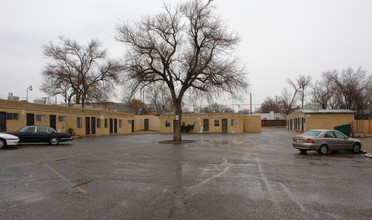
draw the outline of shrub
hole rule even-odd
[[[74,136],[75,135],[76,135],[74,128],[70,127],[69,127],[66,129],[66,133],[69,133]]]
[[[193,131],[194,127],[194,125],[190,124],[186,125],[181,125],[181,132],[189,133],[187,132],[192,131]]]

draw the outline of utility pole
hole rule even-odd
[[[250,113],[252,116],[252,93],[250,93]]]

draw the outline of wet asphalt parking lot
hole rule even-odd
[[[294,132],[283,129],[265,129],[259,134],[185,134],[182,138],[196,142],[175,145],[171,144],[162,144],[158,142],[171,139],[172,135],[154,134],[131,135],[78,138],[71,142],[53,146],[42,144],[25,144],[0,150],[0,219],[372,219],[372,159],[362,154],[353,154],[346,152],[321,156],[314,152],[304,155],[292,148],[291,143]]]

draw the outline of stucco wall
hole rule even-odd
[[[148,123],[149,129],[147,130],[154,131],[159,131],[160,129],[160,119],[158,116],[152,115],[136,115],[135,118],[135,131],[144,131],[145,129],[145,119],[149,119],[148,120],[149,125]]]
[[[306,121],[305,126],[305,130],[317,129],[321,128],[326,129],[334,129],[335,126],[338,126],[346,124],[352,124],[354,119],[354,114],[310,114],[310,117],[305,117]]]
[[[245,115],[244,118],[244,132],[251,133],[256,133],[261,132],[262,127],[261,126],[261,116],[259,115]]]

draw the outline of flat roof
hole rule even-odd
[[[348,109],[321,109],[317,110],[307,109],[301,109],[303,110],[298,110],[306,114],[355,114],[356,112],[352,110]]]

